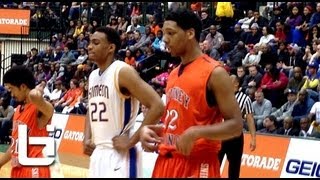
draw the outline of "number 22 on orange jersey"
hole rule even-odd
[[[173,131],[177,128],[176,123],[177,120],[179,116],[177,111],[174,109],[170,109],[172,110],[167,110],[165,120],[166,125],[168,121],[169,122],[168,124],[168,128]]]

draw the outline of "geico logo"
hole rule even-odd
[[[250,167],[266,169],[276,171],[279,169],[279,165],[281,161],[281,159],[280,158],[264,157],[252,155],[244,154],[242,156],[242,161],[241,165]]]
[[[290,159],[287,164],[286,167],[286,172],[292,174],[297,174],[305,176],[318,177],[320,177],[320,163],[311,161],[307,161],[301,160],[303,161],[296,159]]]
[[[84,136],[83,132],[69,131],[67,130],[64,134],[64,139],[79,141],[83,141],[84,137]]]
[[[49,137],[54,137],[55,139],[59,139],[61,137],[62,133],[62,129],[55,129],[55,131],[53,132],[49,132]]]

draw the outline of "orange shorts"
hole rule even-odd
[[[16,167],[12,168],[11,173],[11,178],[50,178],[50,170],[48,166],[31,167],[33,166],[28,167],[24,166],[25,167]]]
[[[155,178],[220,178],[220,164],[218,158],[218,154],[207,153],[206,155],[197,157],[189,158],[185,157],[181,155],[174,155],[170,154],[165,156],[159,155],[156,161],[152,177]]]

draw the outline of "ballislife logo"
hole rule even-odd
[[[55,142],[54,137],[28,137],[27,129],[27,125],[18,125],[18,144],[17,142],[18,150],[18,160],[21,165],[26,166],[48,166],[54,163],[56,150],[55,149]],[[28,145],[40,145],[45,146],[46,150],[46,157],[40,158],[31,158],[27,156],[27,153]],[[53,125],[47,125],[46,130],[49,132],[54,132],[55,130]]]

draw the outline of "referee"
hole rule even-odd
[[[221,149],[219,153],[219,160],[221,165],[225,153],[229,162],[228,174],[228,178],[233,179],[239,179],[241,163],[241,160],[243,152],[244,137],[242,132],[242,134],[238,137],[230,140],[222,141],[222,145]],[[239,90],[239,85],[240,79],[235,75],[231,75],[230,77],[232,82],[234,86],[234,88],[236,99],[239,104],[241,112],[242,112],[243,118],[247,120],[248,127],[251,135],[251,139],[250,146],[251,151],[254,151],[256,147],[256,143],[255,134],[256,131],[255,126],[253,115],[252,102],[250,98],[244,93]]]

